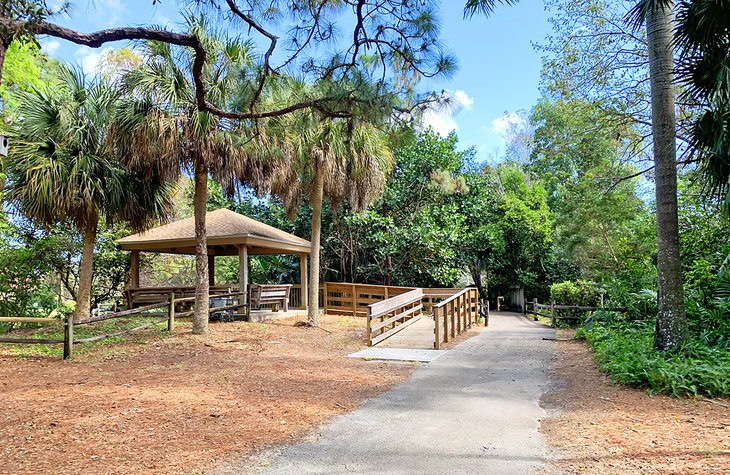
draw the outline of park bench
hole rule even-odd
[[[273,311],[278,311],[279,307],[283,307],[284,312],[288,311],[290,293],[292,286],[287,284],[275,285],[250,284],[249,287],[248,311],[261,308],[261,305],[270,304]]]

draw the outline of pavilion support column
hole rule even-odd
[[[140,280],[140,251],[131,251],[131,259],[130,272],[128,286],[130,288],[139,288]]]
[[[248,256],[248,249],[246,245],[241,245],[239,248],[239,288],[240,292],[246,293],[248,288],[249,279]]]
[[[211,251],[209,249],[208,260],[208,276],[209,284],[211,287],[215,285],[215,255],[209,252]]]
[[[307,309],[308,307],[308,277],[307,258],[307,254],[303,253],[300,256],[300,272],[301,294],[301,302],[302,308]]]

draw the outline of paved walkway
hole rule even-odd
[[[286,448],[258,473],[267,474],[511,474],[534,473],[541,465],[547,450],[537,427],[545,414],[537,402],[549,383],[547,371],[554,357],[553,343],[541,339],[553,335],[553,331],[515,314],[493,314],[488,329],[415,372],[408,381],[364,404],[361,408],[339,417],[324,427],[308,441]]]

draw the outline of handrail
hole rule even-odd
[[[438,303],[433,305],[434,308],[440,308],[463,295],[473,289],[475,288],[471,287],[467,287],[449,297],[449,298],[445,299]]]

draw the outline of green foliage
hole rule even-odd
[[[550,287],[550,295],[552,300],[560,305],[597,306],[600,301],[600,294],[595,283],[583,280],[578,280],[574,281],[568,281],[552,284]]]
[[[591,330],[585,330],[581,332],[593,349],[601,370],[609,373],[614,381],[624,384],[647,389],[654,394],[669,394],[674,396],[703,395],[714,397],[725,397],[730,395],[730,352],[723,348],[708,346],[698,339],[693,339],[677,354],[664,354],[653,349],[653,322],[617,322],[605,324],[601,323],[595,324]]]

